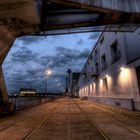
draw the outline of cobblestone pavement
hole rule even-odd
[[[0,140],[21,140],[25,139],[32,140],[126,140],[124,139],[131,140],[140,140],[140,112],[133,112],[104,105],[99,104],[84,100],[67,98],[63,98],[51,102],[34,107],[19,111],[14,114],[4,118],[0,118]]]

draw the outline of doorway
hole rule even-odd
[[[103,93],[106,95],[108,95],[108,85],[107,78],[103,78]]]
[[[140,94],[140,66],[138,66],[137,68],[136,66],[136,71],[138,83],[139,92]]]

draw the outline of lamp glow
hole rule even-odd
[[[104,77],[109,78],[109,75],[108,74]]]
[[[49,75],[47,76],[52,75],[52,70],[48,69],[47,71],[46,69],[46,75]]]
[[[120,68],[121,71],[125,71],[127,69],[123,67]]]

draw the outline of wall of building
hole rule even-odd
[[[140,110],[140,96],[137,77],[136,72],[136,67],[140,65],[140,50],[139,45],[140,41],[140,35],[137,34],[140,32],[140,28],[136,32],[132,33],[103,33],[97,43],[95,47],[89,57],[82,71],[86,72],[86,75],[81,74],[80,76],[79,83],[79,95],[82,96],[86,96],[90,99],[115,106],[117,106],[128,109],[133,110],[133,109]],[[114,46],[117,46],[117,50],[114,54]],[[96,70],[96,65],[98,62],[98,70]],[[104,63],[104,55],[106,60]],[[113,50],[112,52],[112,48],[113,46]],[[134,39],[134,44],[133,42]]]

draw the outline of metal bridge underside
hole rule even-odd
[[[16,37],[24,35],[28,35],[32,33],[35,35],[45,34],[46,35],[58,34],[69,33],[85,32],[92,31],[117,31],[126,32],[124,31],[132,32],[136,30],[139,26],[140,22],[140,0],[134,0],[132,1],[128,0],[0,0],[0,25],[6,26]]]
[[[140,19],[140,15],[138,12],[131,9],[134,12],[129,14],[128,9],[122,9],[122,12],[120,8],[118,12],[116,9],[109,9],[109,7],[99,7],[99,5],[95,5],[96,3],[86,3],[88,0],[83,1],[73,0],[69,1],[65,0],[48,0],[46,1],[40,2],[36,2],[36,4],[39,10],[40,21],[40,31],[43,31],[42,36],[45,32],[46,35],[57,34],[71,33],[97,31],[107,31],[130,32],[134,31],[139,27]],[[94,2],[100,0],[93,0]]]

